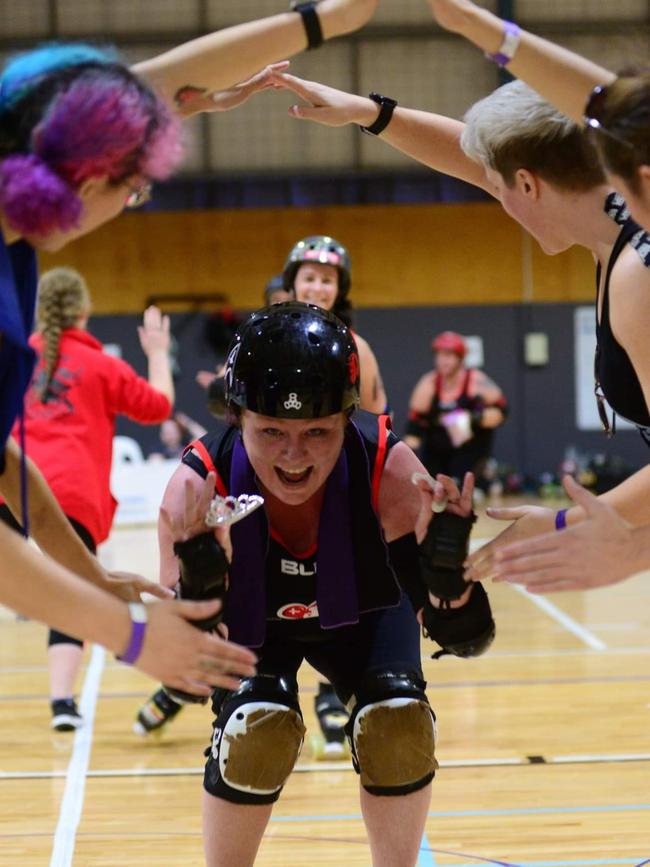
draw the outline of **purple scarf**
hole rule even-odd
[[[341,453],[326,483],[324,499],[319,522],[317,562],[317,601],[321,626],[326,630],[359,622],[359,609],[352,537],[352,527],[348,487],[348,462],[344,448]],[[269,529],[265,509],[259,509],[231,529],[233,556],[225,615],[231,641],[250,647],[259,647],[264,643],[266,628],[266,558],[269,542]],[[242,443],[238,438],[234,445],[231,467],[229,493],[234,496],[259,492],[254,472]]]

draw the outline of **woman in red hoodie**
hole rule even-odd
[[[138,375],[126,362],[104,353],[101,343],[86,330],[91,308],[89,292],[81,275],[69,268],[56,268],[43,275],[39,284],[38,330],[30,340],[40,359],[25,401],[26,451],[42,472],[68,519],[88,549],[93,552],[109,535],[116,504],[110,490],[112,447],[116,415],[123,414],[140,423],[156,425],[169,417],[174,398],[174,389],[168,360],[169,320],[155,307],[148,308],[138,330],[141,346],[148,360],[148,381]],[[77,728],[82,722],[73,697],[75,679],[82,660],[82,641],[52,629],[49,634],[50,695],[52,704],[52,727],[61,730]],[[18,527],[7,507],[2,506],[2,518]]]

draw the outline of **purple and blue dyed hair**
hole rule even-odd
[[[133,176],[159,179],[167,177],[182,157],[179,124],[167,107],[144,82],[115,60],[113,54],[87,45],[50,45],[18,57],[7,65],[0,80],[0,207],[11,226],[25,235],[45,235],[57,229],[70,229],[78,223],[83,208],[77,193],[78,187],[90,178],[106,177],[116,185]]]

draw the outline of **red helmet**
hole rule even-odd
[[[462,336],[458,333],[450,331],[445,331],[435,337],[432,343],[432,350],[435,352],[442,350],[450,351],[458,355],[460,359],[464,359],[467,352],[467,346]]]

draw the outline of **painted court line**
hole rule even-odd
[[[553,765],[607,763],[650,762],[650,753],[622,753],[620,754],[580,754],[553,756],[493,757],[472,758],[453,760],[441,760],[439,764],[441,768],[455,769],[487,767],[530,767],[534,765]],[[86,770],[85,774],[86,778],[129,778],[192,776],[201,776],[204,772],[203,767],[171,767],[167,768],[127,768]],[[0,781],[66,778],[70,772],[69,768],[67,772],[46,770],[24,771],[0,771]],[[315,763],[301,763],[294,768],[294,773],[352,772],[353,768],[350,763],[330,762],[319,762]]]
[[[517,592],[526,597],[567,630],[578,638],[585,644],[592,649],[602,651],[607,649],[606,643],[596,636],[585,627],[576,621],[545,597],[535,594],[530,594],[525,588],[518,585],[511,585]]]
[[[73,750],[66,774],[66,783],[54,839],[50,863],[50,867],[72,867],[76,835],[83,807],[86,779],[88,775],[88,765],[92,744],[94,716],[105,657],[104,649],[94,644],[82,691],[79,708],[85,723],[75,734]]]

